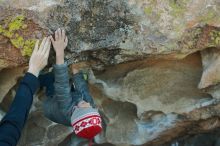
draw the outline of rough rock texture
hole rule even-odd
[[[201,76],[201,64],[199,54],[195,54],[187,57],[183,60],[179,61],[173,60],[153,60],[149,59],[141,61],[118,65],[117,67],[113,67],[107,68],[105,73],[96,76],[106,82],[101,82],[103,85],[104,94],[108,96],[107,98],[102,96],[95,94],[94,97],[98,97],[102,102],[101,106],[107,118],[106,138],[107,142],[118,144],[127,143],[135,145],[140,145],[144,143],[152,141],[149,145],[157,145],[162,144],[161,141],[166,142],[183,134],[190,133],[197,133],[197,130],[203,131],[211,129],[211,127],[206,127],[205,122],[201,121],[217,115],[219,111],[211,109],[204,113],[207,109],[202,110],[203,108],[216,103],[216,100],[209,95],[201,92],[197,87],[197,85],[199,78],[196,79],[197,76]],[[217,122],[215,126],[219,127],[219,122]],[[129,71],[131,68],[136,71]],[[114,133],[119,133],[120,137],[119,136]],[[90,91],[97,92],[93,89]],[[201,110],[194,110],[198,108]],[[169,79],[173,77],[175,79]],[[108,86],[104,85],[107,83]]]
[[[6,8],[2,6],[0,6],[0,12],[1,10],[0,19],[0,38],[1,42],[0,49],[0,70],[4,68],[10,68],[19,66],[23,65],[27,65],[28,59],[27,59],[31,54],[36,40],[42,38],[42,37],[47,34],[45,32],[38,24],[34,23],[34,20],[37,16],[32,12],[24,10],[15,10],[10,8]]]
[[[205,88],[209,86],[217,84],[220,81],[219,76],[219,71],[220,73],[219,66],[219,50],[215,48],[210,48],[201,52],[202,56],[203,60],[202,58],[204,68],[204,72],[202,76],[201,81],[199,84],[199,88]]]
[[[126,75],[122,80],[122,81],[109,87],[111,89],[109,92],[107,88],[107,93],[111,98],[115,100],[126,101],[136,104],[138,109],[138,113],[141,114],[146,111],[162,111],[165,113],[170,113],[174,112],[177,113],[181,113],[190,111],[195,108],[199,107],[206,102],[211,98],[209,95],[203,93],[197,89],[197,85],[200,79],[201,73],[201,68],[200,59],[198,55],[188,56],[186,59],[180,61],[156,60],[152,60],[150,59],[145,61],[139,62],[135,65],[139,66],[135,70],[128,73]],[[115,89],[116,91],[113,90],[114,86],[116,86]],[[120,70],[120,67],[116,69],[116,70]],[[111,74],[111,70],[107,71]]]
[[[0,74],[0,92],[1,90],[0,95],[0,102],[2,102],[2,100],[6,95],[9,91],[17,82],[18,77],[21,77],[23,75],[24,67],[17,67],[19,68],[10,69],[6,69],[1,71]]]
[[[72,132],[72,129],[68,127],[54,123],[43,116],[41,101],[37,100],[39,98],[35,97],[34,103],[32,108],[31,111],[28,122],[25,127],[23,131],[21,139],[18,145],[20,146],[29,145],[31,146],[40,145],[50,146],[59,144],[67,136]]]
[[[141,145],[145,146],[174,145],[182,145],[187,146],[195,143],[199,133],[214,131],[214,135],[218,135],[219,131],[215,130],[220,126],[219,117],[220,109],[219,105],[220,93],[220,65],[219,61],[220,33],[219,27],[220,23],[220,3],[216,0],[102,0],[0,0],[0,85],[0,108],[6,111],[12,100],[17,86],[16,81],[22,74],[23,66],[27,66],[28,59],[31,54],[36,39],[42,39],[43,36],[51,34],[59,27],[65,28],[70,42],[67,49],[65,58],[68,63],[83,61],[91,67],[90,80],[91,91],[102,114],[104,130],[102,134],[95,138],[95,145],[113,145],[120,146]],[[44,95],[41,91],[35,99],[31,114],[19,145],[63,145],[70,145],[79,146],[86,145],[87,141],[70,135],[71,129],[51,122],[44,117],[41,110],[42,99]],[[54,54],[51,50],[50,66],[54,61]],[[191,138],[191,134],[198,135]],[[209,142],[214,141],[210,138]]]
[[[177,141],[176,141],[171,144],[165,145],[168,146],[170,145],[175,146],[205,146],[203,145],[208,146],[219,146],[220,144],[219,134],[219,130],[214,130],[208,133],[204,133],[196,135],[192,135],[182,138]]]
[[[72,129],[65,127],[66,126],[56,124],[51,122],[44,117],[42,113],[40,114],[33,113],[35,114],[33,115],[31,115],[28,123],[25,128],[26,128],[23,133],[22,140],[21,138],[19,146],[26,145],[50,145],[57,144],[61,141],[70,133]]]

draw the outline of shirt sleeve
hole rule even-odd
[[[38,78],[32,74],[30,73],[26,73],[19,86],[17,90],[16,95],[10,107],[8,112],[4,117],[0,123],[0,145],[3,146],[15,146],[20,138],[21,132],[27,119],[33,100],[33,96],[39,86]]]
[[[71,89],[70,87],[69,80],[68,67],[66,63],[65,64],[57,65],[55,65],[53,66],[55,78],[54,86],[55,90],[55,97],[60,109],[63,113],[68,115],[69,112],[72,105]]]

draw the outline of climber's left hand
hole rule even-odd
[[[36,42],[35,47],[30,59],[29,63],[29,67],[28,72],[29,72],[36,76],[37,78],[38,76],[40,71],[47,65],[48,61],[49,54],[50,50],[51,42],[49,37],[45,37],[42,42],[39,48],[39,41]]]

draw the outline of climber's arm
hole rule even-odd
[[[71,90],[69,82],[68,67],[66,63],[64,63],[64,51],[67,45],[68,41],[68,40],[65,34],[65,31],[59,28],[55,33],[55,38],[52,37],[50,38],[53,45],[53,47],[56,53],[56,65],[54,65],[54,70],[55,80],[54,84],[55,90],[55,97],[61,111],[62,112],[66,115],[69,111],[71,104],[72,99],[71,96]]]
[[[38,87],[38,81],[37,77],[30,73],[26,73],[26,74],[21,82],[14,99],[8,112],[2,120],[0,124],[0,145],[3,146],[9,145],[12,146],[16,145],[20,137],[21,133],[22,130],[27,119],[28,115],[33,99],[33,95],[37,89]]]
[[[49,57],[50,45],[51,43],[49,38],[44,38],[39,48],[38,46],[39,42],[38,40],[36,44],[33,52],[29,62],[29,69],[28,71],[21,82],[14,99],[7,114],[4,117],[0,123],[0,146],[15,146],[20,138],[21,132],[27,119],[30,108],[33,100],[33,96],[37,89],[39,85],[38,80],[37,78],[40,71],[41,70],[47,65],[48,55]]]

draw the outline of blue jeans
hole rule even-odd
[[[69,126],[71,126],[71,117],[72,113],[71,112],[73,107],[77,105],[79,102],[83,100],[90,103],[93,108],[95,105],[93,99],[90,94],[87,82],[84,80],[82,72],[76,74],[72,76],[72,80],[74,84],[74,87],[72,83],[71,86],[71,98],[62,97],[62,99],[59,98],[59,101],[62,100],[62,103],[58,101],[54,95],[55,91],[54,87],[55,77],[53,72],[52,72],[39,76],[40,88],[45,87],[46,89],[46,94],[47,98],[46,99],[43,103],[43,108],[45,116],[51,120],[57,123],[63,124]]]

